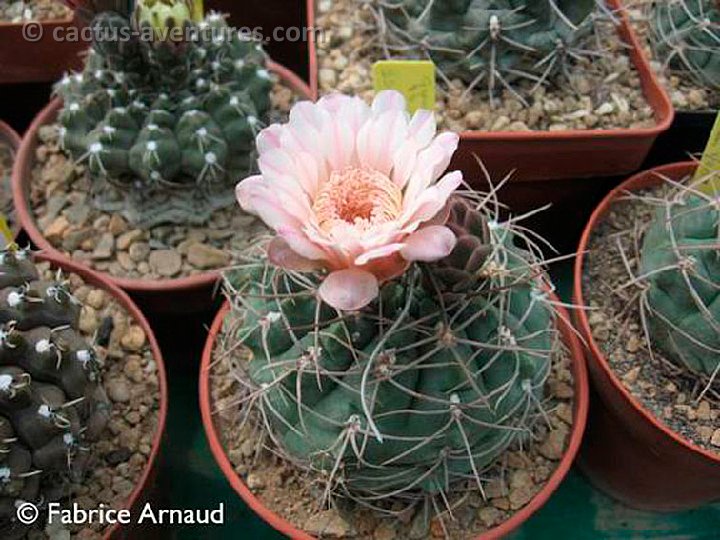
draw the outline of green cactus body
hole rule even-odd
[[[667,204],[658,209],[643,241],[640,274],[646,286],[645,301],[651,333],[650,342],[675,363],[698,374],[709,377],[716,376],[720,367],[720,253],[717,245],[720,234],[720,209],[718,199],[710,200],[697,194],[680,191],[667,199]]]
[[[94,350],[77,331],[80,308],[63,283],[40,281],[34,265],[23,251],[5,251],[0,253],[0,363],[0,537],[10,539],[25,537],[28,528],[15,520],[16,506],[24,501],[40,505],[57,499],[63,491],[63,481],[80,479],[88,458],[87,444],[99,436],[109,417],[109,404],[99,383],[99,372]]]
[[[540,82],[557,73],[563,65],[569,51],[576,48],[592,27],[592,15],[596,7],[595,0],[462,0],[446,1],[422,0],[402,0],[398,2],[378,1],[375,9],[383,15],[381,29],[387,29],[389,39],[384,40],[391,55],[397,44],[401,55],[412,49],[434,61],[441,75],[447,80],[457,78],[474,87],[480,84],[487,86],[492,96],[495,88],[506,87],[509,82],[520,78]]]
[[[256,390],[256,402],[275,442],[294,461],[319,473],[337,490],[355,497],[384,498],[400,494],[445,492],[455,483],[476,479],[511,444],[528,433],[543,394],[543,387],[557,343],[553,311],[524,252],[512,247],[506,229],[483,226],[487,219],[458,199],[454,202],[453,227],[460,240],[453,255],[441,263],[412,267],[401,279],[385,284],[375,305],[356,313],[338,313],[316,299],[317,276],[290,274],[263,264],[251,265],[228,276],[242,324],[234,335],[251,354],[247,369],[248,385]],[[465,276],[464,285],[453,289],[445,284],[459,275]],[[475,242],[483,229],[488,238]]]
[[[649,9],[649,18],[652,30],[651,37],[657,58],[677,74],[689,74],[702,86],[716,90],[720,88],[720,4],[715,0],[667,0],[660,2],[653,2]]]
[[[140,226],[151,226],[165,222],[202,224],[218,209],[234,203],[234,183],[253,169],[254,140],[268,114],[272,81],[265,66],[266,56],[258,44],[231,33],[222,16],[212,14],[199,24],[188,28],[196,37],[176,46],[144,40],[96,40],[83,72],[65,77],[56,88],[65,103],[59,117],[62,147],[76,160],[87,163],[91,175],[93,200],[102,210],[122,213],[130,221]],[[124,15],[109,12],[98,14],[92,25],[104,35],[131,31],[135,26]],[[140,18],[139,24],[156,23],[159,15],[154,12]]]

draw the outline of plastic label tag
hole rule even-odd
[[[204,8],[204,0],[193,0],[192,5],[193,3],[193,20],[196,22],[201,22],[204,18],[205,13]]]
[[[709,179],[697,188],[712,196],[720,193],[720,114],[719,112],[700,163],[694,177],[697,182],[705,176]]]
[[[13,234],[9,226],[5,215],[0,212],[0,248],[5,249],[14,244],[14,239]]]
[[[373,80],[375,92],[386,90],[396,90],[402,93],[406,98],[409,110],[412,114],[419,109],[434,110],[436,103],[436,76],[434,63],[430,61],[412,60],[403,61],[399,60],[377,61],[373,66]]]

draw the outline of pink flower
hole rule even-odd
[[[436,134],[436,124],[432,111],[419,111],[410,119],[402,94],[392,91],[379,93],[371,108],[360,98],[336,94],[324,97],[317,104],[302,102],[294,106],[287,124],[270,126],[259,134],[257,141],[261,174],[247,178],[237,185],[237,197],[243,209],[260,217],[277,235],[268,247],[268,257],[273,264],[287,269],[303,271],[323,269],[329,272],[318,291],[325,302],[339,310],[357,310],[371,302],[379,294],[379,284],[402,274],[413,261],[434,261],[447,256],[455,246],[456,237],[445,225],[447,200],[463,180],[460,171],[443,175],[458,145],[458,136],[453,133]]]

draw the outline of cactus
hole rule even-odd
[[[718,254],[720,233],[720,207],[717,196],[712,197],[692,187],[680,186],[671,189],[667,196],[661,199],[654,218],[645,234],[642,246],[639,279],[643,287],[642,311],[649,343],[677,365],[712,381],[720,370],[720,258]]]
[[[702,87],[716,90],[720,89],[720,4],[715,0],[667,0],[660,2],[651,2],[648,7],[648,17],[651,27],[650,38],[657,58],[662,60],[666,68],[681,77],[688,74]]]
[[[448,493],[459,484],[475,481],[482,491],[481,476],[510,445],[526,437],[541,407],[544,383],[558,348],[555,313],[542,276],[541,263],[535,253],[516,248],[516,234],[511,223],[500,223],[480,203],[456,196],[451,202],[448,226],[458,239],[450,255],[434,263],[414,263],[403,275],[382,285],[379,297],[364,309],[354,312],[340,312],[321,302],[317,291],[321,273],[285,271],[258,257],[227,275],[227,290],[234,307],[228,348],[245,348],[248,360],[235,366],[247,393],[245,410],[265,427],[278,450],[328,484],[325,495],[339,494],[374,505],[384,499],[407,501]]]
[[[459,78],[468,85],[468,92],[479,85],[487,86],[491,101],[498,89],[508,89],[524,102],[523,97],[511,87],[517,79],[529,80],[537,87],[558,73],[567,70],[568,62],[592,55],[592,51],[583,49],[582,40],[592,31],[597,0],[459,0],[447,1],[425,0],[371,0],[370,4],[377,17],[380,36],[386,56],[414,54],[434,61],[442,78],[449,83],[451,79]]]
[[[253,169],[254,140],[270,108],[271,79],[265,66],[266,56],[259,44],[230,31],[222,15],[211,14],[198,24],[192,23],[190,6],[183,2],[146,2],[138,3],[131,23],[128,13],[100,12],[94,19],[95,39],[83,72],[64,77],[55,88],[65,105],[59,115],[61,144],[74,159],[87,165],[92,182],[91,190],[95,204],[102,210],[117,212],[139,226],[151,226],[161,223],[201,224],[216,210],[232,204],[234,181]],[[135,29],[140,36],[117,40],[113,36],[130,36]]]
[[[82,476],[88,457],[88,443],[100,434],[108,418],[108,403],[99,381],[98,363],[93,349],[77,331],[80,307],[59,275],[56,282],[42,282],[26,251],[11,249],[0,252],[0,387],[0,536],[5,539],[23,538],[27,528],[14,518],[17,505],[28,502],[41,506],[62,496],[64,480],[77,480]]]

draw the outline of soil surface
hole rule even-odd
[[[675,366],[654,347],[650,353],[641,322],[637,287],[618,288],[627,284],[631,279],[623,262],[618,242],[627,256],[632,270],[639,267],[639,256],[635,247],[640,244],[638,237],[651,220],[656,207],[635,199],[626,199],[615,204],[607,218],[602,221],[591,238],[583,279],[583,294],[590,309],[588,316],[594,339],[622,383],[640,404],[670,429],[697,446],[720,455],[720,383],[707,389],[707,383]],[[664,186],[644,193],[649,196],[664,196],[668,189]],[[637,223],[639,233],[634,232]]]
[[[58,126],[53,124],[39,130],[40,145],[37,150],[30,197],[32,207],[40,232],[55,248],[99,271],[107,273],[115,277],[152,280],[186,277],[220,269],[230,265],[236,254],[240,254],[266,234],[267,229],[259,219],[245,213],[236,205],[216,211],[204,226],[190,225],[162,225],[146,229],[135,228],[118,214],[99,210],[93,206],[88,195],[92,181],[85,166],[74,163],[58,146]],[[273,115],[284,120],[297,97],[290,88],[278,82],[272,93]]]
[[[575,68],[569,80],[561,76],[549,85],[530,92],[534,84],[524,81],[515,85],[517,92],[527,101],[527,107],[507,90],[497,96],[494,107],[490,104],[487,91],[475,89],[465,98],[466,85],[460,80],[451,81],[451,85],[439,84],[436,110],[439,126],[455,131],[476,130],[488,131],[567,130],[646,128],[656,125],[652,109],[643,94],[639,76],[611,22],[597,22],[596,27],[604,57]],[[361,95],[368,101],[372,100],[372,66],[376,61],[386,59],[378,45],[376,20],[369,9],[359,8],[358,0],[318,0],[316,26],[323,31],[318,40],[319,87],[322,94],[337,90],[344,93]]]
[[[113,322],[107,347],[95,346],[101,365],[101,374],[104,388],[112,404],[110,421],[101,439],[92,445],[87,479],[83,483],[70,485],[70,496],[66,501],[68,508],[72,502],[87,510],[100,508],[100,504],[115,508],[123,508],[147,466],[159,420],[160,392],[157,365],[144,332],[125,309],[105,291],[85,284],[79,276],[71,274],[67,277],[72,294],[83,303],[79,327],[80,333],[92,344],[99,329]],[[27,537],[32,540],[49,538],[55,540],[73,538],[88,540],[101,539],[104,531],[102,526],[66,526],[55,524],[42,530],[32,530]],[[42,279],[54,279],[55,273],[47,262],[38,265]]]
[[[54,0],[23,0],[19,1],[5,0],[0,0],[0,21],[19,22],[30,20],[41,20],[39,21],[66,19],[71,17],[71,10],[59,2]]]
[[[407,509],[404,504],[393,503],[385,509],[394,515],[390,517],[338,498],[332,508],[321,508],[323,484],[277,455],[269,438],[265,437],[257,422],[250,421],[242,424],[243,412],[238,402],[241,386],[232,364],[245,361],[239,352],[225,353],[221,344],[215,350],[210,376],[211,406],[215,414],[215,423],[227,453],[237,473],[264,505],[296,526],[319,538],[355,538],[363,540],[377,540],[437,538],[469,539],[502,523],[528,504],[545,485],[565,453],[573,423],[574,385],[569,356],[564,353],[554,363],[546,385],[547,396],[543,406],[547,414],[546,419],[538,418],[531,438],[506,452],[494,467],[482,474],[485,499],[475,483],[459,487],[449,499],[452,517],[440,503],[438,513],[432,510],[427,515],[421,504]],[[224,339],[221,333],[218,343],[222,344]]]

